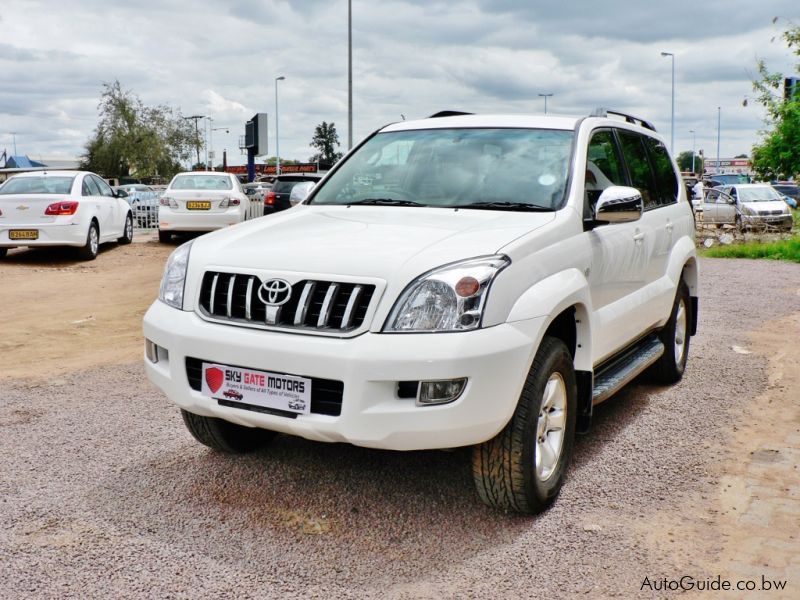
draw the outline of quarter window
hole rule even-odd
[[[85,191],[88,187],[88,194],[85,195],[94,196],[100,196],[101,194],[94,179],[90,176],[86,176],[83,181],[83,188]]]

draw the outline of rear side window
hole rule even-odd
[[[655,182],[648,158],[643,136],[624,130],[618,130],[622,152],[629,171],[632,186],[640,191],[644,202],[645,211],[660,206],[660,194]]]
[[[673,167],[669,154],[663,143],[653,138],[645,137],[645,144],[648,150],[658,191],[658,205],[669,205],[677,202],[678,198],[678,179]]]

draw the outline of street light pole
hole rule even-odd
[[[721,121],[721,107],[718,106],[718,124],[717,147],[717,173],[715,174],[720,174],[721,168],[720,155]]]
[[[553,93],[540,93],[537,95],[544,98],[544,113],[546,116],[547,112],[547,98],[553,96]]]
[[[286,80],[284,76],[280,76],[275,78],[275,113],[276,145],[276,175],[280,175],[280,163],[279,140],[279,124],[278,101],[278,81]]]
[[[675,119],[675,57],[674,53],[666,52],[661,52],[661,56],[664,57],[668,56],[671,57],[672,67],[672,80],[671,103],[671,141],[670,150],[674,155],[674,141]]]
[[[692,172],[695,173],[695,141],[696,139],[695,134],[695,130],[690,130],[690,134],[691,132],[693,136],[692,157]]]
[[[352,96],[352,0],[348,0],[348,150],[352,149],[353,139],[353,119]]]

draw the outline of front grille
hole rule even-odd
[[[335,380],[316,378],[310,378],[312,383],[311,390],[311,402],[310,413],[334,416],[340,416],[341,412],[343,393],[343,382]],[[196,391],[202,391],[202,362],[210,363],[215,361],[186,357],[185,363],[188,381],[191,388]],[[280,411],[222,400],[218,401],[221,405],[230,406],[295,418],[297,414],[286,411]],[[260,367],[237,367],[240,368],[257,369]]]
[[[345,333],[355,331],[364,323],[375,289],[375,285],[309,280],[302,280],[292,285],[290,300],[281,306],[270,306],[261,300],[259,289],[263,282],[256,276],[252,275],[207,271],[201,285],[199,304],[203,312],[211,317],[249,325],[296,329],[335,333]]]

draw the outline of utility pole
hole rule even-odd
[[[552,97],[553,93],[540,93],[537,95],[544,98],[544,114],[547,115],[547,101],[548,97]]]
[[[196,164],[200,164],[200,143],[199,132],[198,121],[206,117],[202,115],[191,115],[193,116],[183,117],[188,120],[194,120],[195,124],[196,134],[196,155],[197,157]]]
[[[717,174],[720,174],[721,168],[720,154],[721,122],[721,107],[718,106],[718,124],[717,147]]]
[[[696,147],[695,140],[695,130],[690,130],[690,134],[691,132],[693,136],[692,157],[692,172],[695,173],[695,145]]]

